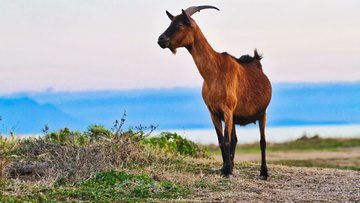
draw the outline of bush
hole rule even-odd
[[[8,140],[0,139],[0,146],[6,144],[8,161],[0,164],[1,168],[0,173],[5,172],[9,178],[18,178],[26,180],[33,180],[46,179],[56,181],[55,185],[61,185],[69,182],[73,183],[78,180],[91,177],[95,173],[122,167],[128,168],[148,166],[155,162],[161,162],[168,154],[188,156],[197,158],[202,157],[209,157],[206,151],[193,142],[181,137],[175,133],[161,133],[160,137],[146,137],[143,131],[137,132],[127,131],[115,136],[108,130],[104,127],[99,125],[91,125],[86,132],[72,131],[67,128],[62,129],[56,132],[47,133],[44,137],[22,139],[11,142]]]
[[[78,131],[70,131],[67,127],[56,132],[52,132],[48,134],[45,135],[45,140],[53,142],[62,144],[63,145],[70,144],[74,144],[78,146],[81,146],[86,144],[89,143],[90,140],[88,136],[84,133],[82,133]]]
[[[205,158],[209,158],[209,156],[207,150],[206,150],[195,143],[175,133],[166,132],[162,132],[159,137],[153,137],[145,139],[142,140],[143,143],[150,146],[162,149],[171,153],[179,154],[192,157],[198,158],[202,157]]]
[[[111,139],[112,137],[112,132],[108,130],[102,125],[101,125],[94,124],[89,126],[87,132],[85,134],[92,140],[98,140],[100,138],[106,138]]]
[[[112,132],[108,130],[103,126],[94,124],[89,126],[86,132],[74,131],[72,131],[67,128],[65,128],[55,132],[47,133],[44,138],[48,141],[59,143],[65,145],[71,144],[75,144],[77,146],[83,146],[91,142],[97,141],[101,138],[106,139],[111,139],[112,137]]]

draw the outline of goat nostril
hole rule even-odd
[[[164,41],[162,42],[169,41],[169,38],[167,36],[161,35],[158,40],[159,41]]]

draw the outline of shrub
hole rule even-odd
[[[62,144],[63,145],[70,144],[74,144],[78,146],[81,146],[87,144],[89,141],[89,139],[86,134],[82,133],[78,131],[70,131],[67,127],[56,132],[52,132],[48,134],[45,135],[45,140]]]
[[[86,132],[74,131],[69,130],[68,128],[60,129],[59,131],[48,133],[46,133],[45,138],[48,141],[59,143],[64,145],[69,144],[74,144],[77,146],[83,146],[91,142],[93,142],[97,141],[101,138],[110,139],[113,137],[111,131],[107,130],[104,126],[94,124],[89,126]]]
[[[193,157],[199,158],[200,157],[209,158],[208,152],[206,150],[195,143],[175,133],[166,132],[162,132],[159,137],[152,137],[145,139],[142,140],[143,143],[150,146],[158,148],[163,149],[169,152],[183,155]]]
[[[55,181],[55,185],[60,185],[91,177],[95,173],[121,167],[129,168],[136,167],[144,167],[163,160],[165,153],[194,157],[209,157],[206,151],[193,142],[181,137],[175,133],[163,133],[158,137],[146,137],[144,131],[131,132],[133,131],[122,132],[118,136],[113,136],[111,132],[104,127],[99,125],[91,125],[86,132],[72,131],[67,128],[62,129],[56,132],[47,133],[44,137],[36,138],[29,138],[17,140],[16,145],[8,148],[7,155],[11,155],[11,162],[7,165],[6,170],[2,169],[9,177],[14,178],[37,180],[42,178]],[[5,143],[9,146],[9,140],[5,141],[1,140],[0,144]],[[158,153],[164,153],[159,156]]]
[[[111,139],[112,137],[112,132],[107,129],[102,125],[101,125],[94,124],[89,126],[87,132],[85,134],[92,140],[97,140],[102,137],[105,138]]]

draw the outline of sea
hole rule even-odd
[[[317,135],[324,138],[343,138],[360,137],[360,125],[313,125],[309,126],[292,126],[270,127],[266,128],[266,141],[268,142],[277,143],[289,141],[297,139],[303,136],[311,137]],[[164,131],[175,132],[180,135],[193,141],[197,143],[204,144],[218,144],[217,136],[214,129],[170,129],[168,130],[161,130]],[[238,142],[240,144],[259,142],[260,136],[259,129],[255,125],[250,127],[236,127]],[[156,131],[151,136],[156,136],[161,132]]]

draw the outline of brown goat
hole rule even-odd
[[[268,176],[265,153],[266,147],[265,134],[266,112],[267,107],[271,99],[272,91],[270,82],[263,72],[260,61],[261,57],[255,49],[254,53],[254,57],[247,55],[243,56],[238,59],[226,53],[217,53],[209,44],[196,23],[190,16],[201,9],[211,8],[218,9],[212,6],[199,6],[197,7],[190,7],[177,16],[173,16],[167,10],[166,13],[172,22],[165,32],[158,38],[158,44],[163,48],[169,48],[175,55],[177,47],[185,47],[190,53],[200,73],[204,80],[202,90],[202,94],[204,101],[208,108],[217,134],[223,160],[223,166],[221,170],[222,175],[228,177],[232,172],[234,165],[234,158],[237,139],[235,128],[235,124],[245,125],[259,121],[260,134],[261,136],[260,143],[262,159],[260,176],[265,180]],[[224,121],[224,134],[223,131],[222,121]]]

